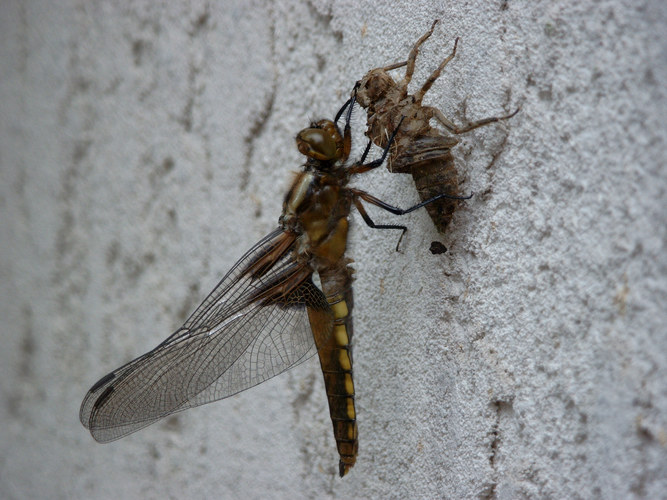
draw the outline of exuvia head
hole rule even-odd
[[[396,82],[392,78],[384,69],[379,68],[370,71],[356,84],[356,100],[362,107],[367,108],[379,99],[384,98],[388,91],[396,86]]]

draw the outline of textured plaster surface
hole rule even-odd
[[[354,2],[350,1],[202,2],[4,2],[0,8],[0,319],[0,498],[659,498],[667,492],[667,129],[667,7],[664,1],[576,1]],[[411,228],[397,254],[396,234],[368,229],[355,214],[348,254],[356,260],[354,357],[360,439],[359,462],[346,479],[337,478],[337,458],[318,364],[315,359],[239,396],[177,415],[113,444],[98,445],[78,422],[78,407],[87,389],[102,375],[158,344],[174,331],[242,253],[275,226],[291,174],[301,162],[292,137],[314,117],[332,117],[355,83],[369,69],[401,60],[435,17],[442,21],[420,55],[414,82],[422,81],[461,37],[458,53],[426,99],[458,123],[522,108],[513,120],[468,133],[454,152],[465,190],[476,193],[457,213],[447,235],[439,235],[423,210],[401,219]],[[418,200],[410,178],[381,170],[358,179],[357,185],[396,205],[407,207]],[[362,148],[363,112],[355,115],[355,148]],[[447,246],[447,253],[433,256],[427,249],[435,239]],[[395,222],[391,215],[371,211],[377,222]]]

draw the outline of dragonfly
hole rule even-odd
[[[275,376],[317,354],[322,369],[339,460],[339,475],[344,476],[355,464],[358,452],[358,436],[352,363],[352,260],[345,256],[351,208],[355,207],[369,227],[407,231],[406,225],[375,224],[362,204],[369,203],[397,215],[407,214],[441,197],[436,197],[406,209],[395,208],[364,191],[347,186],[351,177],[370,171],[382,165],[393,141],[391,137],[380,158],[366,162],[371,145],[370,141],[359,160],[350,163],[351,139],[350,119],[356,98],[352,96],[331,120],[325,119],[314,122],[296,135],[297,148],[307,158],[285,197],[278,227],[261,239],[240,258],[179,329],[156,347],[103,377],[90,388],[80,407],[80,420],[97,442],[106,443],[124,437],[174,413],[232,396]],[[337,124],[344,113],[346,118],[342,134]]]

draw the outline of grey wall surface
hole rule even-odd
[[[666,163],[667,15],[664,1],[413,1],[93,2],[70,0],[59,2],[4,1],[0,7],[0,446],[0,498],[659,498],[667,492],[667,172]],[[355,371],[360,441],[358,465],[341,481],[319,365],[314,359],[258,387],[223,401],[179,414],[113,444],[98,445],[77,420],[80,401],[97,378],[158,344],[174,331],[243,252],[277,224],[283,196],[302,160],[292,138],[313,117],[332,117],[366,70],[401,60],[435,18],[442,20],[420,55],[414,81],[418,85],[451,50],[455,36],[461,37],[458,53],[425,101],[459,123],[522,108],[513,120],[467,133],[454,152],[465,190],[476,195],[459,209],[447,234],[439,235],[424,210],[400,219],[411,228],[397,254],[395,233],[370,230],[355,213],[348,254],[355,259]],[[403,208],[418,201],[411,179],[381,169],[358,179],[356,185]],[[363,111],[354,118],[355,155],[363,146]],[[427,250],[435,239],[449,250],[435,256]],[[371,210],[377,222],[396,223],[394,216]]]

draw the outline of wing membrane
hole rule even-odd
[[[305,360],[316,352],[308,316],[317,313],[325,330],[332,327],[333,317],[324,295],[310,280],[310,269],[291,260],[294,235],[277,230],[265,237],[241,258],[179,330],[157,347],[104,377],[90,389],[81,406],[80,419],[98,442],[113,441],[153,423],[169,414],[227,397],[260,383]]]

